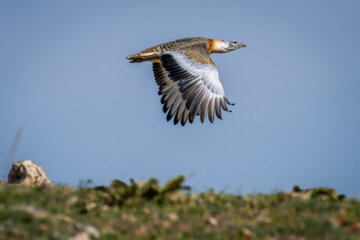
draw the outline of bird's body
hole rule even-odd
[[[214,111],[217,117],[221,119],[221,109],[228,111],[226,104],[231,104],[226,97],[215,66],[209,55],[212,53],[221,53],[231,51],[246,45],[233,41],[221,41],[205,38],[197,37],[195,38],[186,38],[158,45],[144,50],[136,54],[126,57],[133,62],[139,62],[148,61],[153,62],[153,70],[156,82],[159,86],[159,95],[163,95],[160,102],[164,105],[163,109],[165,113],[168,111],[167,120],[169,120],[175,115],[173,124],[177,124],[181,119],[181,124],[184,125],[188,119],[191,124],[196,115],[200,115],[201,122],[204,122],[207,113],[210,122],[214,122]]]

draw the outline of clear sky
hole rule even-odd
[[[14,156],[16,160],[30,159],[41,165],[52,181],[75,185],[81,180],[91,179],[97,184],[108,184],[114,177],[126,181],[131,177],[141,181],[150,176],[157,177],[163,181],[178,174],[188,176],[187,182],[198,192],[212,187],[218,190],[244,193],[267,192],[290,189],[295,183],[304,188],[320,186],[334,187],[341,193],[360,196],[360,7],[359,1],[181,1],[74,1],[0,1],[0,158],[2,162],[2,176],[7,172],[7,159],[16,134],[23,127],[22,134]],[[153,45],[185,37],[197,36],[246,42],[247,47],[225,54],[213,54],[212,58],[216,65],[227,96],[235,105],[232,113],[223,113],[223,120],[202,124],[197,117],[193,125],[176,126],[167,121],[160,102],[150,63],[130,64],[124,57]]]

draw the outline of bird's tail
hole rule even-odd
[[[150,53],[145,53],[139,52],[141,53],[135,53],[137,54],[130,55],[125,58],[128,60],[130,60],[130,63],[141,62],[146,61],[150,61],[158,58],[159,57],[159,53],[154,52]]]

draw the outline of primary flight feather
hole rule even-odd
[[[162,95],[161,101],[164,113],[167,113],[167,118],[168,122],[174,115],[174,124],[180,123],[184,126],[188,120],[191,124],[197,114],[203,124],[207,114],[211,123],[214,123],[214,113],[221,120],[221,107],[224,111],[228,111],[227,104],[232,105],[226,96],[218,75],[215,65],[208,54],[215,53],[225,53],[246,46],[245,44],[235,41],[221,41],[199,37],[195,38],[186,38],[158,45],[144,50],[138,53],[126,57],[131,63],[149,61],[153,63],[153,69],[155,80],[159,87],[158,95]]]

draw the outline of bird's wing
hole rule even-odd
[[[226,97],[215,66],[208,55],[203,54],[191,51],[169,51],[161,54],[158,62],[153,62],[153,68],[155,79],[159,87],[159,95],[163,95],[161,101],[165,114],[168,110],[167,119],[169,121],[175,113],[174,124],[177,124],[181,120],[181,124],[184,126],[188,119],[191,124],[196,115],[200,115],[201,122],[204,122],[207,113],[210,122],[214,122],[214,111],[217,117],[221,119],[221,108],[228,112],[226,104],[231,104]]]

